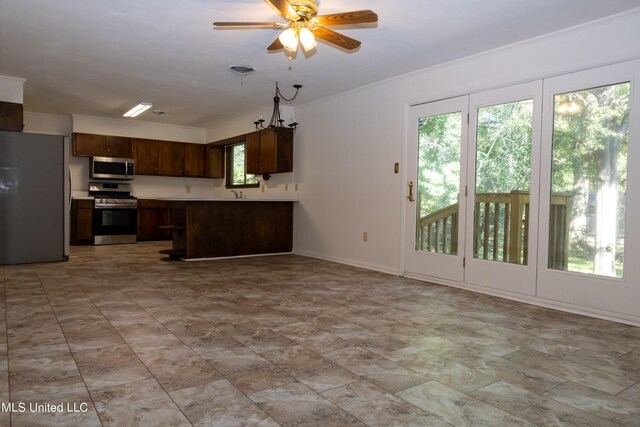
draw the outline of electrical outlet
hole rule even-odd
[[[285,183],[285,191],[288,191],[288,185],[289,184]]]
[[[295,191],[298,191],[298,183],[295,183]]]
[[[186,185],[186,193],[191,193],[191,189],[190,185]]]
[[[265,191],[265,187],[264,182],[261,187],[261,191],[264,192]]]
[[[367,232],[363,232],[363,241],[366,242],[368,241],[368,234]]]

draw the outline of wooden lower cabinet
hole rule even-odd
[[[160,227],[165,227],[171,225],[171,202],[153,199],[138,199],[137,232],[137,241],[144,241],[171,240],[172,236],[171,230]]]
[[[71,209],[71,220],[70,243],[76,245],[91,245],[94,243],[93,228],[93,212],[94,200],[77,199],[73,199]]]
[[[170,252],[185,258],[203,258],[292,252],[293,236],[293,201],[248,201],[172,201],[173,228],[173,248]]]

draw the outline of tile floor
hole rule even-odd
[[[166,243],[72,248],[71,262],[0,267],[0,425],[25,426],[192,426],[298,426],[307,425],[330,426],[492,426],[565,425],[588,426],[640,426],[640,328],[564,313],[478,294],[293,255],[191,263],[162,260],[158,252]]]

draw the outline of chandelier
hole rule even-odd
[[[272,115],[269,122],[265,127],[265,121],[263,118],[262,114],[256,115],[256,119],[253,123],[257,130],[263,130],[269,128],[286,128],[287,126],[295,131],[298,125],[295,118],[295,115],[292,116],[290,122],[286,127],[284,124],[285,120],[281,118],[280,107],[280,101],[281,99],[287,102],[292,102],[297,96],[302,85],[298,84],[292,85],[296,90],[294,95],[290,98],[286,98],[281,94],[277,81],[276,84],[276,89],[274,99],[274,103]]]

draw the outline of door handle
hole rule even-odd
[[[411,202],[413,202],[415,200],[413,196],[413,190],[414,184],[412,180],[411,180],[408,185],[409,185],[409,194],[407,197],[407,199]]]

